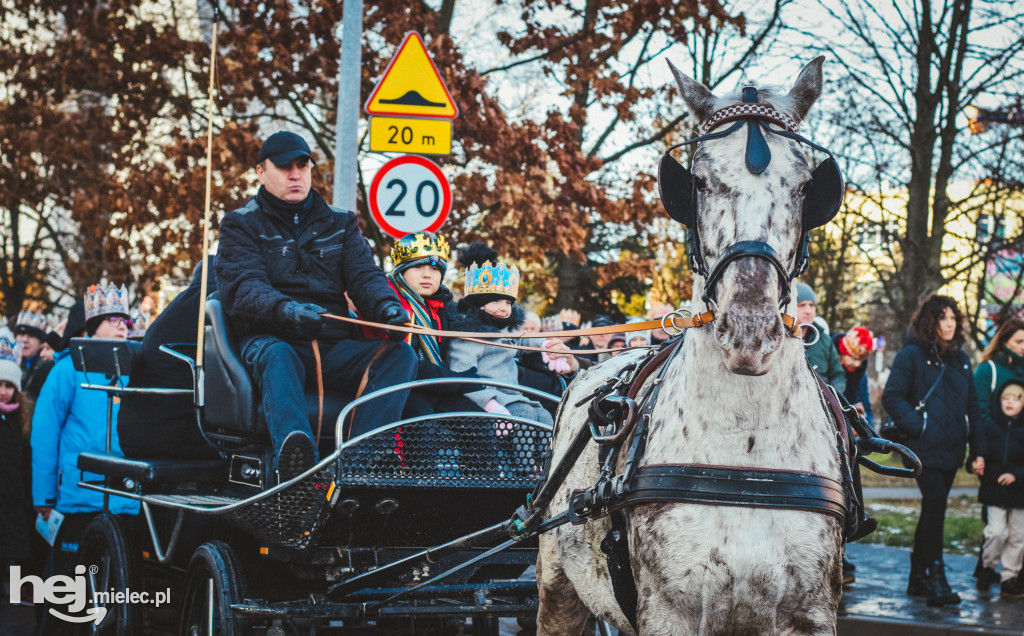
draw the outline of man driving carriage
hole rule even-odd
[[[305,383],[317,373],[314,346],[318,347],[325,389],[353,395],[365,373],[365,392],[413,380],[417,371],[416,355],[399,332],[389,332],[397,341],[358,339],[358,333],[339,321],[327,321],[321,313],[348,314],[346,293],[363,316],[389,324],[405,324],[410,318],[374,260],[353,213],[329,206],[311,186],[312,156],[308,144],[297,134],[281,131],[269,136],[260,149],[256,171],[262,187],[244,206],[222,217],[216,270],[222,304],[235,329],[243,362],[260,390],[265,419],[276,451],[280,480],[293,478],[315,464],[318,455],[307,418],[304,396]],[[352,437],[399,418],[409,391],[400,391],[379,398],[371,408],[357,409],[350,433]]]

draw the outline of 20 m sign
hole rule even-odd
[[[451,191],[448,181],[437,165],[428,159],[414,155],[405,155],[388,161],[377,173],[372,181],[369,193],[369,205],[372,216],[381,229],[394,238],[401,238],[408,234],[423,231],[436,232],[448,217],[451,207]]]

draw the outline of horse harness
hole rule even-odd
[[[596,390],[576,403],[577,408],[588,404],[589,424],[580,428],[567,451],[528,500],[529,509],[521,508],[517,515],[531,525],[530,512],[545,508],[589,441],[597,442],[600,473],[593,486],[571,493],[566,520],[574,525],[609,515],[612,527],[601,544],[617,601],[636,630],[637,593],[631,569],[624,513],[634,505],[656,503],[689,503],[808,511],[831,515],[843,525],[845,540],[852,541],[874,530],[874,520],[865,516],[859,493],[859,473],[856,469],[857,447],[849,418],[857,412],[840,404],[841,399],[815,372],[820,398],[834,425],[841,467],[842,480],[802,471],[694,464],[650,464],[641,466],[652,415],[670,361],[680,352],[684,338],[679,337],[641,359],[626,366]],[[623,450],[627,453],[621,474],[615,474]]]

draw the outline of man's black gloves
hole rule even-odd
[[[312,303],[300,303],[296,301],[290,301],[285,304],[281,313],[285,322],[295,335],[313,338],[319,337],[326,320],[319,314],[328,312],[324,308]]]
[[[381,311],[380,322],[391,325],[404,326],[411,320],[409,314],[399,302],[392,302],[385,305]],[[393,340],[399,341],[405,338],[406,334],[405,332],[394,330],[388,330],[388,337]]]

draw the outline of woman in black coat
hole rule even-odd
[[[946,605],[960,603],[960,597],[950,589],[945,577],[942,557],[943,529],[947,498],[957,470],[963,463],[968,441],[974,455],[984,455],[984,442],[979,433],[982,422],[969,359],[961,347],[964,341],[963,315],[952,298],[933,294],[924,299],[914,315],[905,345],[895,357],[882,397],[883,405],[897,426],[910,438],[904,443],[921,458],[924,469],[916,481],[921,492],[921,514],[915,530],[908,595],[926,595],[928,605]]]

